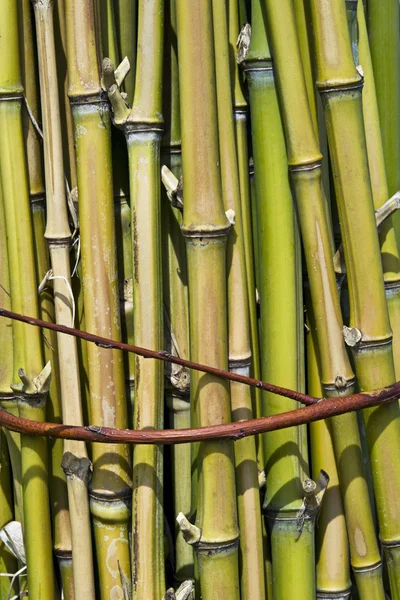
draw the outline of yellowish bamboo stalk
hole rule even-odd
[[[36,25],[43,124],[46,186],[47,220],[45,236],[49,246],[54,283],[56,322],[67,326],[72,323],[74,300],[71,296],[70,287],[70,246],[71,234],[68,220],[59,104],[57,82],[57,70],[54,37],[53,14],[53,4],[34,1]],[[88,491],[87,487],[91,468],[84,443],[65,441],[62,466],[67,476],[68,494],[71,506],[72,550],[75,597],[94,598],[94,579]],[[60,380],[64,422],[83,425],[80,391],[78,357],[75,339],[59,334],[57,339],[59,360],[61,375]]]
[[[182,213],[164,193],[162,198],[163,282],[163,292],[165,311],[164,329],[166,350],[174,355],[189,358],[189,319],[186,244],[181,232],[182,220]],[[165,23],[163,102],[163,114],[165,122],[161,153],[161,161],[171,171],[162,170],[164,184],[170,196],[175,193],[182,171],[178,60],[177,48],[174,42],[176,35],[176,0],[168,0],[165,4]],[[190,385],[190,373],[187,369],[172,365],[165,365],[165,384],[166,402],[169,409],[169,425],[174,428],[188,428],[191,424]],[[182,513],[189,519],[191,515],[192,492],[191,487],[191,444],[172,446],[172,460],[174,515]],[[175,578],[178,583],[194,577],[194,563],[193,548],[185,540],[177,522],[175,522]],[[170,176],[174,174],[172,189],[167,189],[168,184],[166,176]]]
[[[94,3],[68,0],[66,5],[69,93],[74,121],[77,165],[84,301],[86,326],[88,331],[120,340],[120,324],[113,200],[109,107],[102,94],[98,64]],[[93,519],[98,564],[99,568],[101,598],[109,598],[111,594],[123,594],[123,580],[130,581],[130,566],[128,529],[131,476],[130,451],[126,445],[93,444],[93,476],[90,488],[90,507]],[[88,350],[91,419],[95,424],[125,428],[127,423],[123,362],[121,353],[89,345]]]
[[[38,315],[37,283],[35,269],[27,173],[24,150],[21,111],[23,92],[21,82],[18,37],[17,4],[8,0],[0,2],[0,12],[3,16],[0,26],[0,51],[3,58],[0,69],[0,123],[4,136],[0,149],[0,172],[4,202],[10,274],[11,305],[14,310]],[[22,478],[24,501],[25,549],[27,562],[29,595],[32,600],[54,600],[55,596],[50,513],[47,474],[47,445],[44,439],[23,435],[21,443]],[[40,331],[34,333],[22,324],[13,324],[14,346],[14,361],[13,388],[17,396],[20,416],[38,420],[45,420],[45,405],[51,371],[49,365],[42,370],[42,353]]]
[[[226,368],[228,364],[228,342],[226,300],[226,243],[229,225],[223,208],[218,149],[217,110],[215,87],[214,47],[211,0],[205,0],[189,4],[183,0],[177,0],[177,21],[183,157],[183,175],[185,183],[185,202],[183,228],[187,246],[189,282],[189,300],[191,360],[207,360],[209,364]],[[197,521],[201,527],[201,531],[194,530],[200,577],[201,594],[204,600],[228,597],[232,600],[239,599],[238,558],[238,539],[233,448],[230,442],[215,441],[199,444],[198,458],[200,493],[198,498]],[[228,386],[212,377],[191,372],[191,395],[197,422],[201,425],[230,421],[230,402]]]

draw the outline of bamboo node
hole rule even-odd
[[[251,25],[247,22],[242,28],[239,34],[236,45],[237,49],[236,60],[238,64],[241,64],[246,58],[248,54],[249,49],[251,40]]]
[[[343,334],[345,342],[349,347],[354,347],[360,342],[362,338],[362,334],[360,330],[355,327],[351,328],[347,327],[348,326],[343,326]]]
[[[176,520],[180,529],[185,540],[188,544],[193,545],[199,544],[201,537],[201,529],[194,525],[190,523],[186,516],[181,512],[177,515]]]
[[[296,516],[297,524],[297,534],[296,541],[300,538],[304,527],[304,524],[307,519],[312,521],[314,524],[318,515],[329,481],[329,475],[321,469],[317,482],[315,482],[311,479],[306,479],[303,483],[304,496],[302,505]]]

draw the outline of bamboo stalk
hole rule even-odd
[[[226,306],[226,239],[230,227],[223,210],[221,182],[219,169],[217,117],[217,102],[215,91],[214,49],[211,0],[188,4],[184,1],[177,0],[177,20],[183,161],[183,175],[185,183],[185,205],[182,231],[186,237],[189,281],[189,300],[191,360],[207,360],[219,367],[226,367],[228,360],[228,339]],[[238,558],[238,532],[236,514],[235,482],[233,449],[230,443],[218,441],[200,444],[198,451],[199,487],[198,506],[196,520],[201,528],[201,535],[195,539],[202,597],[206,600],[228,597],[233,600],[239,599]],[[228,386],[212,377],[191,372],[191,398],[196,421],[201,425],[230,421],[230,403]]]
[[[84,303],[87,329],[92,332],[120,337],[119,300],[116,262],[111,159],[110,119],[108,106],[101,92],[96,41],[94,3],[69,0],[66,5],[69,93],[74,122],[77,164]],[[130,453],[127,446],[100,446],[93,444],[93,476],[90,488],[90,508],[93,520],[102,599],[114,594],[123,594],[124,581],[130,581],[130,563],[128,537],[130,482]],[[126,427],[127,422],[123,362],[120,352],[89,346],[88,353],[91,420],[104,425]],[[77,37],[80,30],[85,35]]]
[[[40,120],[39,102],[37,84],[37,67],[35,58],[31,4],[30,0],[23,0],[19,5],[21,17],[20,22],[20,43],[22,78],[27,105],[22,114],[26,146],[29,192],[32,219],[37,280],[41,281],[50,268],[47,247],[44,236],[45,226],[45,196],[40,141],[40,133],[33,124],[33,118],[37,124]],[[66,480],[61,464],[63,455],[63,444],[60,440],[49,443],[49,480],[54,550],[58,561],[65,598],[73,598],[72,552],[71,530],[68,507]],[[61,405],[60,378],[57,349],[57,335],[52,331],[47,338],[43,336],[43,350],[45,361],[52,363],[52,374],[47,405],[47,417],[53,422],[62,422]],[[39,310],[41,317],[52,322],[54,321],[54,302],[51,288],[47,287],[39,294]]]
[[[349,598],[351,593],[351,584],[349,568],[349,558],[348,539],[342,499],[334,451],[332,427],[332,423],[328,421],[318,421],[310,425],[310,442],[312,473],[315,479],[321,469],[329,473],[330,479],[329,486],[318,519],[318,525],[316,531],[316,577],[317,599],[331,597],[342,599]],[[317,342],[315,338],[315,328],[310,327],[307,339],[308,393],[322,395],[318,359],[316,354]]]
[[[356,70],[352,59],[344,6],[339,0],[329,3],[311,3],[317,55],[318,75],[317,83],[323,102],[341,224],[350,298],[350,330],[347,341],[352,348],[358,382],[361,389],[376,388],[381,384],[390,384],[395,380],[392,350],[392,339],[384,290],[382,269],[374,211],[362,115],[361,91],[363,83],[362,78]],[[400,493],[400,477],[396,467],[400,459],[400,424],[398,403],[389,406],[364,411],[380,528],[380,537],[387,556],[393,598],[399,598],[399,560],[400,518],[397,513],[400,508],[393,501]],[[337,40],[334,51],[325,41],[332,36]]]
[[[4,136],[0,151],[0,169],[5,210],[5,215],[10,273],[10,290],[13,310],[29,310],[33,315],[38,315],[37,285],[35,273],[31,219],[29,209],[29,197],[21,118],[22,90],[19,61],[17,13],[17,3],[4,0],[0,4],[0,12],[3,16],[0,27],[0,51],[3,58],[0,70],[0,123]],[[24,501],[24,523],[29,595],[32,600],[53,600],[55,596],[47,473],[47,445],[45,440],[25,435],[21,439],[22,478]],[[42,369],[42,354],[40,330],[33,335],[24,324],[13,324],[14,347],[13,388],[17,396],[20,416],[41,420],[45,420],[45,405],[50,375],[50,365]]]
[[[368,157],[368,163],[371,180],[371,186],[375,210],[379,209],[389,198],[384,156],[375,85],[363,4],[359,1],[357,10],[358,28],[358,44],[359,60],[364,72],[365,81],[362,96],[364,124]],[[386,296],[388,306],[390,323],[393,333],[393,352],[396,377],[400,374],[400,263],[395,234],[392,218],[388,218],[382,225],[379,232],[383,272],[384,276]]]
[[[248,130],[248,107],[242,89],[242,78],[236,58],[236,44],[239,33],[239,6],[235,0],[229,0],[228,11],[229,54],[230,60],[232,94],[233,98],[235,132],[242,218],[244,251],[246,267],[246,277],[248,292],[248,300],[252,359],[251,370],[255,378],[260,378],[260,349],[259,345],[256,294],[252,220],[249,175],[248,170],[248,146],[247,142]],[[253,414],[260,417],[262,413],[262,391],[255,389],[253,393]],[[264,465],[263,449],[262,440],[256,439],[258,465],[260,472]]]
[[[252,32],[250,48],[244,63],[249,89],[255,175],[256,215],[260,253],[260,267],[259,284],[261,311],[261,370],[263,378],[271,379],[278,384],[285,384],[297,389],[300,382],[298,370],[299,330],[301,325],[298,301],[298,272],[295,245],[295,218],[287,172],[287,163],[285,146],[266,35],[262,3],[255,0],[252,4]],[[305,466],[301,464],[301,450],[302,436],[300,430],[294,429],[264,437],[265,470],[267,478],[267,490],[265,503],[271,534],[273,585],[274,598],[309,597],[315,594],[313,559],[313,535],[309,521],[297,542],[297,514],[302,504],[302,481]],[[287,409],[287,404],[272,394],[263,394],[264,415],[273,415]],[[305,575],[300,586],[297,575],[299,568]],[[285,551],[291,555],[290,563],[285,562]],[[285,577],[280,576],[283,563],[286,570]]]
[[[130,63],[130,71],[123,82],[124,89],[127,94],[127,99],[129,104],[133,102],[135,83],[136,61],[136,29],[137,7],[137,0],[116,0],[114,4],[116,31],[117,45],[119,56],[123,58],[127,56]]]
[[[228,236],[227,244],[228,306],[228,331],[229,369],[249,375],[252,361],[249,322],[249,305],[245,253],[244,232],[242,218],[240,188],[237,158],[230,72],[227,2],[213,1],[213,18],[219,141],[221,169],[222,195],[225,211],[234,213],[234,225]],[[235,444],[236,487],[240,541],[241,575],[240,581],[242,598],[265,598],[264,572],[261,521],[257,461],[255,439],[250,438]],[[249,387],[232,383],[230,387],[231,397],[232,419],[237,420],[249,419],[253,416],[251,391]]]
[[[133,271],[134,333],[136,342],[154,349],[162,345],[163,335],[161,260],[160,201],[160,153],[162,114],[162,86],[163,20],[164,3],[160,0],[150,3],[140,1],[138,7],[138,44],[135,92],[132,110],[128,109],[117,87],[112,65],[105,60],[103,64],[103,76],[114,111],[114,123],[123,129],[127,141],[129,161],[133,251],[134,266]],[[162,480],[162,451],[157,447],[141,448],[135,449],[132,506],[132,564],[133,598],[159,599],[165,592],[163,533]],[[134,425],[136,429],[161,427],[163,422],[163,370],[161,364],[136,357],[135,365],[135,392]]]
[[[321,180],[321,157],[309,106],[297,35],[293,6],[290,1],[282,0],[278,13],[270,0],[266,0],[267,15],[274,61],[277,71],[277,82],[288,150],[288,162],[296,194],[306,259],[321,366],[321,384],[326,394],[338,397],[351,394],[354,384],[354,377],[348,359],[342,332],[342,323],[334,271],[331,261],[331,241],[326,214],[326,203],[323,198]],[[350,542],[352,564],[361,598],[384,598],[381,570],[376,566],[380,561],[379,551],[375,535],[362,461],[361,446],[356,419],[355,415],[334,420],[332,424],[336,457],[339,468]],[[364,543],[362,549],[357,541],[361,531]],[[371,567],[375,575],[375,580],[368,571]],[[285,43],[281,43],[283,32],[285,32]],[[291,62],[286,60],[290,54]]]
[[[400,9],[398,0],[388,0],[381,2],[374,0],[368,0],[368,13],[367,18],[369,39],[374,75],[379,113],[379,117],[386,171],[389,197],[400,189],[400,175],[398,167],[400,160],[400,138],[398,134],[400,127],[400,39],[399,33]],[[393,220],[398,246],[400,239],[400,214],[395,214]]]
[[[46,185],[47,219],[45,235],[49,246],[54,283],[56,322],[68,326],[73,320],[73,300],[70,293],[70,244],[71,236],[67,212],[60,115],[57,82],[57,70],[54,37],[53,12],[53,2],[46,3],[34,1],[36,24],[43,123]],[[85,446],[81,443],[67,442],[64,446],[64,455],[60,464],[66,473],[69,499],[71,508],[70,512],[72,533],[73,583],[76,598],[82,594],[87,598],[94,598],[94,579],[88,491],[87,487],[91,465],[88,460]],[[57,341],[61,375],[60,380],[64,420],[79,425],[83,425],[80,391],[79,370],[76,341],[59,333]]]
[[[181,233],[182,217],[181,211],[164,197],[162,201],[162,212],[163,266],[163,291],[165,311],[165,347],[169,353],[189,358],[189,327],[187,265],[185,241]],[[181,138],[179,96],[179,81],[177,48],[174,42],[176,35],[176,11],[175,0],[168,0],[165,5],[166,24],[165,29],[164,59],[163,108],[165,123],[161,153],[162,161],[178,179],[182,173]],[[169,409],[169,422],[171,427],[178,428],[190,427],[191,421],[190,388],[190,373],[187,368],[171,366],[165,369],[165,382],[166,402]],[[189,519],[196,506],[191,506],[192,495],[191,482],[191,445],[172,448],[174,515],[182,513]],[[186,542],[176,521],[175,526],[175,579],[179,583],[194,576],[193,548]],[[179,180],[175,179],[173,184],[179,184]],[[162,173],[166,173],[163,166]]]
[[[6,438],[4,431],[0,430],[0,529],[1,529],[8,523],[13,520],[14,512],[12,493],[12,486],[11,479],[12,475],[10,459],[8,454]],[[17,594],[18,579],[11,586],[11,575],[17,572],[17,562],[15,558],[7,549],[3,541],[0,539],[0,572],[2,575],[0,578],[0,592],[1,598],[6,598],[11,596]],[[7,577],[4,575],[11,574]]]

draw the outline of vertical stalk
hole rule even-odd
[[[13,520],[14,514],[12,496],[12,486],[11,479],[12,475],[10,459],[8,454],[6,438],[3,430],[0,430],[0,528],[1,529],[8,523]],[[5,599],[17,593],[18,581],[17,579],[10,589],[11,577],[5,577],[7,573],[11,575],[17,571],[17,561],[7,549],[4,543],[0,539],[0,572],[2,575],[0,578],[0,597]]]
[[[162,122],[162,77],[164,0],[155,0],[151,3],[140,0],[138,7],[138,45],[135,90],[132,110],[128,109],[120,94],[114,78],[113,65],[105,59],[103,63],[103,76],[114,111],[114,121],[125,133],[128,147],[133,250],[133,291],[135,344],[154,349],[160,348],[163,344],[160,199],[160,153]],[[161,447],[149,446],[136,446],[134,453],[132,509],[132,563],[133,599],[158,600],[165,592],[163,537],[162,477],[163,454]],[[163,367],[158,360],[146,360],[138,355],[135,359],[135,388],[134,425],[136,429],[163,427]]]
[[[189,281],[189,303],[191,360],[207,362],[222,369],[228,366],[228,340],[226,302],[226,243],[230,226],[224,213],[219,165],[217,117],[217,102],[215,90],[214,48],[211,0],[204,0],[189,4],[184,0],[177,0],[177,20],[183,161],[183,175],[185,183],[185,204],[182,230],[186,239]],[[239,599],[238,558],[238,530],[237,526],[234,461],[232,442],[214,441],[199,443],[198,458],[200,491],[197,517],[202,532],[195,542],[199,566],[201,593],[204,600],[210,600],[225,597],[235,600]],[[191,399],[199,426],[228,422],[231,414],[228,384],[208,375],[191,372]]]
[[[363,80],[353,63],[347,26],[345,6],[338,0],[328,3],[311,2],[317,55],[318,77],[317,83],[323,102],[342,233],[350,300],[350,330],[346,338],[352,349],[358,382],[361,389],[375,389],[390,384],[395,380],[392,350],[392,338],[384,289],[382,269],[369,172],[363,121],[361,93]],[[400,598],[400,528],[400,506],[392,500],[400,495],[400,476],[397,467],[400,461],[400,423],[398,402],[387,406],[369,409],[364,412],[380,529],[380,537],[388,559],[389,573],[393,598]],[[328,42],[329,38],[338,40],[334,48]]]
[[[382,2],[378,0],[368,0],[368,13],[367,18],[369,39],[375,82],[386,171],[389,197],[400,189],[400,171],[398,167],[400,163],[400,137],[398,133],[400,129],[400,36],[399,32],[400,14],[399,2],[395,0],[386,0]],[[393,218],[398,246],[400,241],[400,214],[396,214]]]
[[[302,325],[299,315],[297,280],[299,276],[296,254],[295,217],[287,171],[287,158],[272,69],[261,1],[253,0],[252,5],[252,33],[250,49],[244,64],[249,87],[255,178],[256,209],[260,255],[259,274],[261,342],[261,371],[263,379],[297,389],[299,382],[298,370],[299,354],[299,329]],[[302,504],[302,479],[307,466],[302,463],[300,447],[302,436],[299,429],[292,428],[264,436],[264,452],[266,464],[267,487],[265,506],[271,533],[273,593],[275,599],[292,597],[309,598],[315,594],[313,557],[314,545],[311,523],[307,522],[297,542],[297,514]],[[263,393],[263,414],[269,415],[292,409],[286,401],[271,394]],[[299,570],[305,574],[300,583],[297,575]],[[285,557],[286,553],[290,555],[290,564]]]
[[[136,39],[137,0],[115,0],[114,4],[117,47],[120,58],[128,57],[130,64],[130,71],[124,81],[124,89],[127,94],[128,103],[131,104],[133,100],[135,84],[136,58]]]
[[[249,322],[249,306],[239,178],[237,158],[230,72],[227,3],[213,0],[214,49],[215,55],[219,142],[221,169],[222,195],[225,211],[234,211],[234,225],[229,233],[227,242],[228,308],[228,342],[229,358],[228,365],[230,370],[249,375],[252,361]],[[241,575],[241,598],[246,599],[265,599],[265,592],[260,503],[255,437],[250,437],[235,444],[236,485],[240,539]],[[232,414],[233,421],[253,418],[251,391],[249,387],[232,382],[230,386]]]
[[[73,593],[71,533],[65,475],[62,469],[63,443],[60,439],[49,443],[49,479],[54,549],[59,564],[64,593],[68,599]],[[29,191],[32,219],[37,280],[40,282],[49,269],[49,257],[44,236],[45,222],[45,198],[40,139],[27,110],[22,113],[26,147]],[[37,84],[37,67],[35,59],[33,26],[30,0],[22,0],[19,5],[20,9],[20,41],[22,80],[29,109],[38,123],[39,119],[39,102]],[[43,337],[43,351],[46,362],[50,361],[52,365],[52,375],[47,406],[47,418],[53,422],[62,423],[61,407],[60,380],[57,349],[57,336],[52,332],[47,332]],[[54,322],[54,304],[52,290],[46,287],[39,295],[39,310],[42,319]]]
[[[179,209],[172,206],[165,195],[162,199],[162,212],[163,264],[163,291],[165,311],[165,346],[168,352],[183,358],[189,358],[189,327],[187,266],[185,240],[181,233],[182,215]],[[178,59],[176,43],[176,4],[175,0],[168,0],[165,6],[166,19],[164,53],[163,107],[165,123],[163,139],[162,160],[177,178],[181,176],[182,170]],[[190,428],[190,373],[186,368],[165,364],[165,384],[166,400],[170,413],[170,426],[174,428]],[[191,444],[172,445],[174,515],[182,512],[189,519],[191,512]],[[175,528],[175,578],[179,584],[194,575],[193,548],[185,540],[176,521]]]
[[[88,331],[111,338],[120,339],[119,299],[115,244],[109,107],[101,92],[97,52],[94,5],[91,0],[67,0],[66,6],[69,94],[74,119],[77,166],[85,318]],[[130,565],[128,532],[130,485],[130,453],[127,445],[93,444],[93,476],[90,488],[90,507],[93,519],[102,598],[109,598],[111,594],[123,594],[123,580],[130,581]],[[91,344],[87,347],[88,353],[91,420],[101,426],[126,427],[127,423],[123,361],[121,352],[97,347]]]
[[[278,10],[271,0],[265,0],[266,11],[274,63],[276,67],[276,78],[288,152],[288,163],[295,190],[303,239],[313,310],[321,364],[321,384],[325,395],[336,397],[347,395],[353,391],[354,379],[345,347],[342,331],[342,322],[334,270],[331,259],[331,241],[325,201],[323,197],[321,179],[321,158],[307,96],[306,82],[304,78],[293,7],[291,0],[282,0]],[[361,598],[384,598],[379,552],[374,530],[371,509],[369,505],[356,417],[352,414],[332,420],[337,462],[339,466],[349,534],[352,562]],[[373,567],[375,578],[365,571]],[[363,548],[359,543],[360,532],[363,537]],[[351,467],[341,464],[347,460]]]
[[[70,246],[71,234],[68,220],[65,188],[60,114],[57,81],[57,70],[54,37],[53,10],[53,2],[39,2],[34,0],[36,25],[43,124],[46,185],[47,221],[45,234],[49,247],[54,283],[56,322],[65,325],[71,325],[73,314],[72,306],[73,300],[70,295]],[[64,456],[60,462],[67,476],[67,481],[72,532],[74,587],[76,599],[83,594],[85,598],[94,598],[94,580],[88,492],[87,487],[90,468],[84,443],[67,440],[64,444]],[[60,371],[60,380],[64,422],[83,425],[80,391],[79,370],[76,339],[58,333],[57,339]]]
[[[9,0],[1,0],[0,11],[3,17],[0,24],[0,52],[3,58],[0,69],[0,124],[4,137],[0,149],[0,172],[4,202],[10,272],[11,305],[13,310],[38,316],[37,284],[35,270],[27,172],[25,160],[21,114],[22,94],[18,40],[17,3]],[[53,600],[55,596],[50,514],[47,475],[47,445],[44,439],[23,434],[21,441],[22,480],[24,500],[25,547],[27,563],[29,595],[32,600]],[[14,353],[13,389],[18,397],[19,416],[45,421],[45,406],[50,376],[50,364],[42,370],[41,330],[33,332],[26,325],[13,323]]]

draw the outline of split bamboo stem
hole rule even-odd
[[[38,52],[44,143],[46,187],[47,221],[44,236],[48,243],[54,280],[54,298],[56,322],[66,326],[73,322],[73,299],[70,292],[70,250],[71,234],[68,221],[59,102],[57,82],[57,70],[54,37],[53,10],[53,1],[45,3],[34,0]],[[86,599],[94,598],[94,579],[88,491],[88,484],[91,468],[84,443],[68,441],[64,445],[64,456],[60,457],[60,468],[64,469],[67,479],[72,535],[72,554],[73,584],[76,599],[83,594]],[[78,425],[83,425],[77,346],[76,341],[59,333],[57,341],[59,361],[63,420]]]
[[[364,124],[368,157],[368,163],[371,181],[371,186],[375,210],[379,209],[389,198],[389,190],[387,182],[385,163],[374,76],[370,51],[369,47],[368,36],[362,0],[358,5],[357,13],[358,25],[358,47],[359,61],[362,66],[365,80],[362,97]],[[396,377],[400,374],[400,263],[395,234],[392,218],[388,218],[380,227],[379,234],[381,253],[386,295],[390,322],[393,334],[393,352]]]
[[[307,95],[306,83],[304,78],[293,7],[291,0],[282,0],[278,9],[270,0],[266,0],[267,16],[274,63],[288,151],[288,163],[295,190],[306,260],[321,367],[321,385],[327,395],[337,397],[351,394],[354,386],[354,377],[348,358],[342,332],[343,326],[332,259],[331,240],[321,182],[321,156],[316,137]],[[379,552],[368,495],[362,460],[361,444],[355,415],[333,420],[332,425],[336,458],[339,470],[346,515],[351,553],[351,558],[360,598],[384,598]],[[363,545],[359,543],[360,532],[363,538]],[[341,591],[344,596],[349,592],[345,589]],[[376,577],[371,576],[371,568]]]
[[[128,145],[133,251],[133,280],[134,332],[135,342],[153,349],[159,348],[163,342],[163,336],[160,195],[160,154],[162,123],[162,78],[164,1],[160,0],[149,3],[141,0],[138,5],[137,58],[133,106],[131,110],[127,107],[116,84],[113,67],[106,59],[103,63],[103,76],[114,111],[114,123],[124,131]],[[132,565],[133,599],[158,600],[165,592],[163,523],[162,489],[163,473],[163,457],[161,448],[154,447],[136,448],[134,453],[132,511]],[[134,426],[136,430],[163,427],[163,369],[161,364],[135,357]]]
[[[226,302],[226,243],[230,226],[224,213],[219,166],[217,116],[217,102],[215,86],[214,46],[211,0],[205,0],[189,4],[183,0],[176,2],[178,42],[183,160],[183,175],[185,183],[185,204],[182,230],[186,239],[189,282],[189,303],[191,360],[207,360],[219,367],[226,367],[228,362],[228,340]],[[201,593],[204,600],[210,600],[225,597],[236,600],[240,597],[238,570],[238,537],[233,446],[230,442],[218,441],[198,445],[199,494],[196,521],[200,525],[199,535],[190,541],[195,544],[199,566]],[[230,422],[231,412],[228,385],[209,376],[191,372],[191,399],[196,422],[202,425]]]
[[[69,94],[74,119],[77,166],[84,302],[86,326],[92,332],[120,337],[119,303],[113,206],[110,124],[109,107],[101,91],[97,51],[94,8],[92,2],[68,0],[66,6]],[[90,488],[90,508],[93,520],[102,598],[107,598],[112,594],[123,594],[124,581],[130,581],[130,563],[128,533],[131,468],[130,453],[128,446],[100,446],[93,444],[93,476]],[[89,346],[88,351],[91,420],[105,425],[126,427],[127,417],[124,380],[123,359],[120,352]]]
[[[363,80],[353,63],[347,26],[345,6],[338,0],[328,3],[311,2],[317,58],[318,76],[317,83],[323,102],[342,233],[350,300],[350,330],[347,341],[352,348],[358,382],[361,389],[377,388],[382,384],[389,384],[395,380],[392,350],[392,338],[383,283],[383,277],[370,180],[363,121],[361,93]],[[400,495],[400,477],[397,466],[400,461],[400,424],[398,403],[388,406],[364,411],[364,416],[368,441],[380,529],[380,537],[387,557],[393,598],[399,598],[400,556],[400,507],[394,499]],[[334,47],[328,43],[329,38],[337,40]]]
[[[249,305],[245,254],[244,231],[242,217],[239,174],[238,170],[232,97],[232,87],[230,73],[227,2],[213,1],[213,21],[219,142],[221,171],[222,197],[226,214],[229,210],[234,217],[234,223],[227,240],[227,267],[228,333],[229,369],[249,376],[252,362],[249,320]],[[240,537],[240,575],[241,597],[245,599],[265,599],[265,591],[262,536],[256,445],[254,438],[248,438],[235,445],[236,488]],[[253,417],[251,390],[248,386],[230,383],[232,417],[234,421],[248,419]]]
[[[1,0],[0,11],[3,17],[0,26],[0,51],[2,58],[0,73],[0,125],[4,135],[0,149],[0,172],[5,216],[10,274],[11,303],[14,310],[28,310],[37,317],[38,311],[37,286],[35,270],[31,216],[29,209],[29,191],[24,149],[21,113],[23,90],[21,84],[17,5],[14,1]],[[22,479],[24,502],[24,526],[29,595],[32,600],[54,600],[55,592],[52,553],[51,526],[47,474],[47,444],[45,440],[23,434],[21,442]],[[45,421],[45,405],[51,371],[49,364],[43,370],[40,329],[33,335],[24,324],[13,324],[13,370],[13,389],[18,398],[19,416]]]
[[[301,381],[298,370],[299,356],[299,331],[302,326],[298,302],[298,279],[300,273],[296,256],[296,224],[288,176],[285,144],[266,34],[262,4],[257,0],[252,3],[252,34],[250,48],[244,64],[249,87],[255,178],[256,214],[260,260],[259,286],[261,309],[261,370],[263,378],[298,389]],[[264,437],[264,450],[267,491],[264,503],[271,534],[273,593],[275,599],[294,596],[308,598],[315,594],[313,558],[314,546],[311,523],[307,521],[300,537],[296,542],[298,527],[297,514],[302,504],[302,480],[307,466],[301,460],[302,431],[295,429]],[[286,410],[289,405],[272,394],[263,394],[263,415],[274,415]],[[300,585],[297,575],[299,568],[305,575]],[[285,577],[280,577],[281,565],[285,565]],[[284,557],[287,551],[291,557],[290,564]]]
[[[400,9],[398,0],[386,0],[382,3],[378,0],[368,0],[368,10],[367,19],[369,39],[379,113],[379,117],[386,171],[389,198],[400,189],[400,171],[398,167],[400,163],[400,137],[397,133],[400,129],[400,38],[399,33]],[[395,214],[393,220],[398,246],[400,241],[400,214]]]
[[[166,319],[164,324],[166,349],[173,354],[189,359],[189,319],[186,247],[184,238],[181,233],[182,217],[181,211],[164,197],[162,201],[163,275],[163,293]],[[180,119],[178,59],[176,41],[176,0],[168,0],[165,5],[166,24],[165,31],[164,57],[163,108],[165,123],[162,148],[162,161],[178,179],[182,173],[181,136]],[[165,382],[166,402],[169,409],[169,423],[172,428],[183,428],[191,426],[190,384],[190,373],[188,369],[171,365],[165,369]],[[191,506],[192,497],[191,482],[191,445],[172,448],[174,515],[182,513],[189,519],[191,514],[195,514],[196,506]],[[185,540],[177,522],[175,526],[175,578],[178,583],[194,577],[194,564],[193,549]],[[175,179],[174,184],[179,184],[179,180]],[[194,465],[193,472],[197,473]]]

